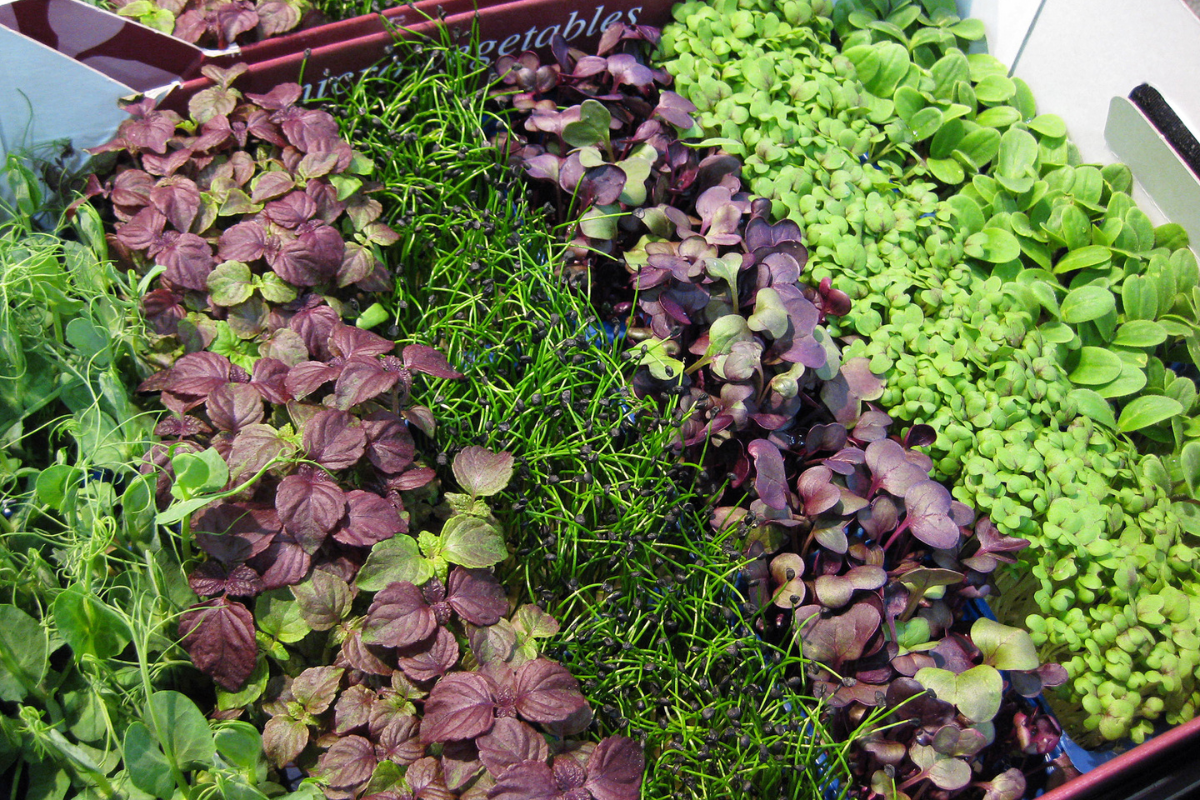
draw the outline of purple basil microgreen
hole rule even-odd
[[[421,726],[421,739],[428,742],[472,739],[489,731],[497,716],[518,716],[530,722],[547,723],[564,722],[587,706],[586,701],[579,692],[577,683],[562,666],[545,659],[534,659],[514,669],[501,662],[495,662],[482,666],[478,672],[450,674],[440,680],[430,692]]]
[[[557,756],[547,765],[545,758],[531,759],[513,764],[500,773],[495,785],[488,793],[489,800],[571,800],[588,797],[598,800],[637,800],[644,763],[641,748],[626,737],[611,737],[598,744],[585,761],[570,753]]]
[[[297,473],[285,477],[279,484],[276,496],[276,509],[285,528],[309,555],[314,554],[342,519],[346,511],[346,493],[322,471],[305,465]]]
[[[319,760],[317,772],[326,783],[335,789],[348,790],[358,788],[369,780],[378,762],[375,752],[375,748],[371,741],[361,736],[350,735],[337,739]]]
[[[248,597],[256,595],[264,588],[258,573],[244,564],[228,569],[218,561],[209,561],[198,566],[188,577],[189,586],[199,597],[210,597],[222,595]]]
[[[439,627],[431,639],[397,650],[397,662],[404,674],[415,681],[430,681],[445,675],[459,659],[460,651],[456,636],[445,628]]]
[[[254,634],[254,620],[248,609],[240,603],[222,597],[193,606],[181,616],[179,626],[182,645],[198,668],[210,675],[221,686],[229,691],[238,691],[254,670],[257,651]]]
[[[205,308],[233,327],[237,335],[260,343],[297,311],[294,305],[308,287],[330,294],[386,285],[386,272],[380,261],[384,249],[398,239],[394,231],[378,220],[377,203],[364,194],[379,188],[351,176],[367,169],[348,144],[340,140],[336,123],[326,112],[296,107],[300,87],[285,84],[267,95],[243,96],[230,86],[246,68],[240,64],[227,69],[204,68],[217,85],[194,96],[190,124],[172,112],[155,110],[150,99],[128,106],[133,118],[123,124],[116,139],[99,149],[124,153],[107,187],[95,186],[89,193],[108,196],[117,218],[118,253],[139,271],[154,263],[164,267],[159,286],[146,295],[146,310],[156,330],[190,349],[208,345],[211,333],[200,335],[180,327],[189,308]],[[348,261],[346,244],[349,236],[357,248]],[[287,2],[274,2],[259,7],[292,8]],[[179,31],[198,30],[185,23]],[[360,395],[342,408],[365,399]],[[211,330],[211,323],[193,323]],[[335,185],[349,187],[343,195]],[[247,369],[255,357],[245,357]],[[310,348],[319,359],[326,355]]]
[[[433,348],[425,345],[411,345],[404,347],[402,353],[403,364],[407,369],[441,378],[454,379],[462,378],[463,374],[452,368],[443,355]]]
[[[498,621],[507,609],[507,600],[502,589],[491,574],[483,570],[472,570],[459,567],[451,572],[448,587],[434,579],[420,589],[410,582],[393,583],[377,594],[368,613],[364,636],[366,642],[391,647],[409,647],[426,639],[450,621],[452,612],[474,625],[492,625]]]
[[[303,426],[303,446],[309,458],[329,470],[339,470],[351,468],[365,454],[366,434],[361,424],[346,411],[330,409],[316,412]]]

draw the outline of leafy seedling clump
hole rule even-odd
[[[94,180],[88,193],[107,197],[116,220],[115,245],[123,263],[157,279],[143,301],[146,318],[158,335],[165,364],[182,354],[205,350],[225,357],[244,370],[251,369],[259,356],[271,353],[285,361],[309,358],[293,335],[275,335],[290,317],[323,296],[341,312],[350,292],[379,292],[390,286],[381,248],[397,241],[395,232],[378,220],[382,205],[369,195],[380,188],[367,180],[373,166],[339,137],[338,125],[327,112],[297,106],[300,86],[283,84],[267,94],[244,97],[232,84],[245,70],[244,64],[225,70],[206,68],[217,85],[195,96],[189,103],[190,119],[154,107],[151,99],[126,107],[132,117],[121,125],[114,140],[96,150],[121,154],[114,174],[102,187]]]

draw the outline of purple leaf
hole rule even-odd
[[[228,571],[220,561],[207,561],[197,566],[188,576],[188,584],[198,596],[207,597],[222,595],[249,597],[258,594],[263,588],[261,579],[255,571],[244,564]]]
[[[349,687],[340,694],[335,705],[334,732],[339,735],[344,735],[350,731],[368,725],[371,710],[378,699],[378,695],[365,685],[359,684]],[[379,756],[382,761],[386,756]]]
[[[360,193],[356,193],[346,200],[346,214],[350,218],[355,230],[361,230],[368,224],[378,219],[382,212],[382,204],[377,200]]]
[[[139,102],[126,106],[124,110],[133,115],[133,119],[122,122],[118,130],[118,136],[123,138],[133,150],[147,150],[161,154],[166,153],[167,143],[174,134],[176,125],[183,120],[175,112],[154,110],[154,99],[146,98]]]
[[[607,57],[607,69],[614,79],[614,89],[620,85],[625,84],[639,89],[651,86],[654,82],[654,75],[651,69],[640,63],[634,56],[622,53]]]
[[[822,604],[829,608],[841,608],[850,602],[854,591],[880,589],[887,581],[887,573],[881,567],[862,565],[851,568],[845,575],[821,575],[816,579],[814,587]]]
[[[376,765],[375,750],[370,741],[360,736],[352,735],[337,739],[331,747],[320,757],[318,770],[320,775],[331,787],[350,789],[358,786],[369,780]]]
[[[164,157],[147,153],[142,155],[143,165],[148,172],[161,177],[171,177],[181,168],[191,161],[202,162],[204,157],[194,158],[198,152],[202,152],[208,148],[204,146],[195,144],[206,140],[197,138],[191,147],[183,147],[170,153]]]
[[[854,428],[854,438],[862,442],[872,442],[886,438],[888,427],[892,421],[891,417],[881,412],[869,411],[860,416]]]
[[[931,445],[935,443],[937,437],[935,429],[931,426],[926,424],[917,424],[910,428],[904,437],[904,444],[906,448],[911,448]]]
[[[453,791],[463,789],[474,777],[482,772],[484,768],[478,757],[478,752],[473,741],[469,740],[451,741],[444,744],[440,761],[446,786]]]
[[[978,544],[978,549],[972,556],[962,559],[962,563],[974,570],[984,573],[989,573],[995,570],[999,563],[1015,563],[1016,559],[1007,554],[1026,548],[1030,544],[1028,540],[1002,535],[987,516],[979,520],[974,529],[974,537]]]
[[[294,538],[281,533],[273,539],[270,545],[256,561],[254,566],[260,570],[265,589],[269,590],[298,583],[307,575],[311,565],[311,557]]]
[[[899,511],[894,500],[889,495],[880,495],[873,500],[870,506],[859,510],[857,514],[857,518],[859,523],[867,533],[877,541],[882,540],[884,536],[894,530],[899,523]]]
[[[405,420],[414,425],[423,433],[430,438],[434,437],[436,430],[436,423],[432,411],[426,407],[417,405],[409,407],[401,412]]]
[[[367,437],[365,452],[368,459],[375,467],[388,474],[396,474],[402,472],[413,463],[415,444],[402,418],[388,411],[377,411],[363,418],[362,425]]]
[[[318,210],[315,202],[303,191],[292,191],[280,199],[266,203],[262,212],[262,217],[278,226],[291,230],[295,229],[315,216]]]
[[[118,241],[133,250],[145,252],[156,246],[162,236],[167,219],[161,212],[151,207],[147,207],[139,211],[130,219],[118,228],[116,236]]]
[[[865,462],[872,471],[873,484],[881,487],[896,497],[904,497],[909,489],[917,484],[928,480],[928,474],[906,458],[904,448],[893,440],[885,439],[870,443],[865,450]]]
[[[188,232],[200,208],[200,191],[194,182],[187,178],[179,176],[175,176],[162,179],[150,194],[150,203],[164,215],[178,232]]]
[[[289,402],[292,398],[286,387],[286,380],[287,370],[309,359],[309,352],[302,337],[290,328],[279,328],[264,338],[260,339],[259,352],[265,359],[278,362],[286,368],[280,384],[280,389],[287,396],[285,402]]]
[[[764,217],[756,217],[747,224],[744,238],[746,247],[752,251],[757,259],[761,260],[773,252],[796,252],[788,246],[793,245],[798,246],[802,239],[802,233],[797,223],[789,219],[785,219],[773,225],[769,224]],[[803,259],[797,258],[803,265]],[[800,246],[800,252],[805,250]]]
[[[616,202],[625,188],[626,180],[626,173],[620,168],[613,165],[605,164],[587,170],[579,184],[578,193],[578,201],[582,207],[597,205],[608,205]]]
[[[361,631],[351,628],[342,646],[342,657],[354,668],[366,674],[384,676],[398,674],[396,670],[381,660],[382,649],[368,645],[362,641]],[[377,714],[383,714],[386,710],[386,704],[378,703],[372,711],[372,730],[376,727],[374,723]]]
[[[458,660],[459,648],[456,638],[450,631],[443,627],[438,627],[435,634],[430,641],[398,650],[397,662],[406,676],[415,681],[428,681],[444,676]]]
[[[206,407],[209,418],[218,429],[233,432],[237,432],[248,426],[260,423],[263,418],[263,408],[262,399],[257,391],[249,384],[229,383],[216,389],[207,396]]]
[[[214,20],[219,36],[218,46],[223,49],[234,43],[240,34],[253,30],[258,24],[258,16],[250,0],[235,0],[216,7]]]
[[[302,89],[297,83],[283,83],[276,86],[267,94],[246,93],[247,99],[265,109],[276,110],[294,105],[302,95]]]
[[[543,180],[558,183],[560,166],[563,158],[551,153],[546,153],[524,161],[524,166],[529,176],[537,180]]]
[[[266,251],[267,241],[267,234],[261,223],[253,220],[236,224],[221,233],[218,246],[218,254],[222,261],[239,261],[248,263],[262,257]]]
[[[283,132],[293,146],[304,153],[331,149],[332,143],[339,140],[339,130],[336,122],[330,114],[320,111],[292,107],[281,109],[276,116],[280,121]]]
[[[755,488],[760,498],[768,507],[777,511],[781,511],[787,508],[787,491],[783,460],[778,447],[764,439],[755,439],[747,446],[747,450],[754,460],[756,473],[755,480]]]
[[[211,246],[205,240],[193,233],[178,234],[173,231],[168,231],[163,234],[161,242],[152,249],[156,263],[166,267],[163,277],[173,285],[197,291],[207,291],[207,279],[215,263]]]
[[[659,103],[654,113],[671,124],[685,131],[689,129],[695,124],[691,115],[697,112],[696,106],[688,100],[677,93],[667,90],[662,90],[659,96]]]
[[[394,342],[367,331],[346,324],[338,323],[331,328],[328,343],[331,354],[347,359],[357,356],[362,357],[386,355],[392,352],[395,346]]]
[[[180,618],[179,633],[182,638],[181,644],[197,667],[227,691],[237,692],[254,671],[257,653],[253,615],[243,605],[223,597],[192,606]]]
[[[305,361],[290,368],[285,379],[284,384],[286,391],[297,399],[302,399],[330,381],[336,380],[341,375],[341,368],[317,361]]]
[[[155,180],[145,171],[131,168],[121,171],[114,177],[110,198],[115,205],[131,207],[129,213],[134,213],[133,208],[139,209],[150,204],[150,195],[155,186]]]
[[[804,560],[796,553],[784,552],[774,557],[770,564],[770,573],[775,586],[773,597],[774,604],[782,608],[794,608],[804,601],[807,591],[803,578],[805,571]]]
[[[343,490],[318,471],[309,469],[284,478],[277,487],[276,506],[280,519],[285,527],[307,554],[315,553],[327,536],[341,520],[345,512],[346,500]]]
[[[205,351],[186,354],[179,359],[171,369],[164,373],[158,373],[163,377],[163,381],[150,385],[155,379],[154,375],[139,387],[143,391],[160,388],[165,389],[176,395],[202,398],[230,381],[231,365],[228,359],[220,355]]]
[[[270,762],[278,768],[282,768],[297,758],[308,743],[309,739],[308,727],[304,722],[288,716],[273,716],[265,725],[262,737],[264,751]]]
[[[292,398],[286,389],[286,376],[290,368],[281,361],[270,357],[262,357],[255,362],[250,383],[263,399],[272,404],[283,405],[289,402]]]
[[[377,594],[368,612],[362,640],[368,644],[375,644],[391,647],[407,647],[430,637],[439,627],[435,615],[419,589],[412,583],[406,581],[390,584]]]
[[[904,495],[907,514],[906,520],[913,535],[928,545],[940,549],[951,549],[958,545],[961,530],[949,516],[951,497],[943,485],[931,480],[926,480],[911,486]]]
[[[181,303],[184,297],[164,288],[149,291],[142,299],[143,315],[147,321],[151,323],[153,330],[160,335],[175,335],[178,330],[178,323],[186,317],[187,311]]]
[[[832,471],[828,466],[817,466],[808,469],[797,479],[797,491],[803,500],[803,513],[808,516],[815,516],[836,506],[841,498],[841,494],[837,487],[831,483]]]
[[[269,0],[257,6],[258,23],[262,38],[272,37],[294,29],[300,22],[302,17],[298,8],[281,0]]]
[[[451,800],[454,796],[448,786],[440,763],[434,757],[427,757],[419,760],[411,765],[405,773],[405,781],[409,786],[413,796],[417,800]]]
[[[420,726],[421,740],[426,743],[455,741],[471,739],[489,731],[494,721],[494,703],[491,682],[479,673],[458,672],[450,674],[440,679],[431,691],[425,705],[425,713]]]
[[[283,196],[294,189],[295,182],[291,175],[283,171],[275,170],[269,170],[259,174],[253,181],[251,193],[251,201],[257,204]]]
[[[488,626],[496,624],[508,609],[508,602],[505,590],[489,570],[456,567],[449,577],[447,592],[447,602],[462,618],[475,625]]]
[[[584,786],[596,800],[638,800],[642,776],[645,766],[642,748],[634,740],[621,736],[613,736],[600,741],[587,760],[587,779]]]
[[[388,391],[396,384],[400,377],[398,373],[385,370],[382,362],[377,357],[356,355],[346,362],[337,380],[334,393],[336,408],[347,410]]]
[[[794,615],[798,629],[797,634],[803,645],[803,656],[830,665],[836,668],[843,663],[860,657],[881,625],[881,613],[872,605],[865,603],[856,603],[840,616],[821,617],[822,607],[813,605],[797,608]]]
[[[154,434],[161,438],[181,439],[211,433],[212,429],[200,419],[190,415],[181,416],[177,415],[163,418],[155,427]]]
[[[430,468],[410,468],[389,481],[389,487],[399,491],[405,491],[420,488],[431,482],[437,474]]]
[[[421,769],[415,765],[419,762],[432,763],[433,768],[437,768],[437,761],[431,758],[421,759],[425,754],[425,748],[416,732],[419,723],[418,718],[411,715],[405,715],[396,718],[379,733],[376,745],[376,758],[403,765],[411,765],[406,774],[406,782],[414,789],[414,777],[421,777]]]
[[[550,754],[544,737],[527,724],[511,717],[497,718],[490,732],[475,740],[479,750],[480,759],[493,777],[502,775],[507,768],[526,761],[545,762]]]
[[[563,722],[587,706],[587,701],[579,691],[578,682],[560,665],[543,657],[523,664],[516,672],[516,695],[515,708],[522,717],[533,722],[550,723]]]
[[[403,527],[397,510],[384,498],[374,493],[360,490],[351,490],[347,493],[348,517],[344,524],[333,533],[333,537],[344,544],[362,547],[369,547],[376,543],[390,538],[401,532]]]
[[[418,733],[419,721],[415,716],[409,715],[391,716],[389,723],[377,735],[376,756],[381,761],[386,759],[402,765],[410,765],[422,758],[426,748],[420,741]]]
[[[349,469],[364,455],[366,444],[366,433],[361,425],[353,424],[358,421],[344,410],[327,409],[318,412],[303,425],[303,448],[313,460],[330,470]]]
[[[367,278],[375,267],[376,261],[372,250],[367,246],[353,242],[348,242],[345,246],[342,262],[336,275],[338,287],[344,287],[356,283]]]
[[[335,326],[340,324],[340,317],[332,308],[319,302],[295,314],[289,322],[289,327],[300,335],[313,358],[326,361],[331,357],[328,348],[328,340]]]
[[[1026,779],[1020,768],[1014,767],[1001,773],[991,780],[982,784],[974,784],[978,787],[984,788],[985,792],[982,800],[1018,800],[1026,795]],[[1055,746],[1049,746],[1042,754],[1049,753]],[[1038,752],[1041,748],[1037,748],[1034,752]]]
[[[491,800],[561,800],[564,796],[558,789],[558,781],[548,765],[539,761],[527,761],[511,767],[499,777],[494,787],[489,790],[487,797]]]
[[[238,503],[219,503],[206,508],[193,517],[192,524],[197,543],[205,552],[227,565],[236,564],[250,559],[267,548],[275,534],[282,529],[274,508],[260,504]]]
[[[303,224],[298,228],[296,238],[283,244],[274,255],[267,253],[267,261],[275,272],[286,281],[296,286],[314,286],[327,282],[335,276],[342,263],[344,251],[344,240],[334,228],[321,222],[311,221]]]
[[[408,369],[437,377],[451,379],[458,379],[465,376],[451,367],[443,355],[434,348],[424,345],[410,345],[403,349],[402,356],[404,364]]]

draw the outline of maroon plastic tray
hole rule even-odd
[[[405,5],[385,12],[336,22],[248,46],[235,53],[215,57],[206,62],[227,65],[239,62],[249,64],[250,70],[238,80],[238,89],[262,94],[283,82],[300,82],[305,88],[305,99],[323,95],[330,80],[336,77],[352,77],[378,65],[393,40],[392,27],[417,33],[430,33],[436,23]],[[480,4],[478,12],[469,0],[444,0],[440,3],[427,0],[414,5],[431,16],[440,4],[445,13],[444,23],[451,28],[466,32],[477,18],[480,32],[480,55],[490,59],[531,49],[546,52],[554,35],[559,33],[573,46],[585,49],[596,44],[603,29],[618,22],[661,26],[670,21],[671,0],[610,0],[600,3],[577,0],[515,0]],[[205,77],[189,79],[169,94],[160,105],[182,111],[190,97],[213,84]]]

